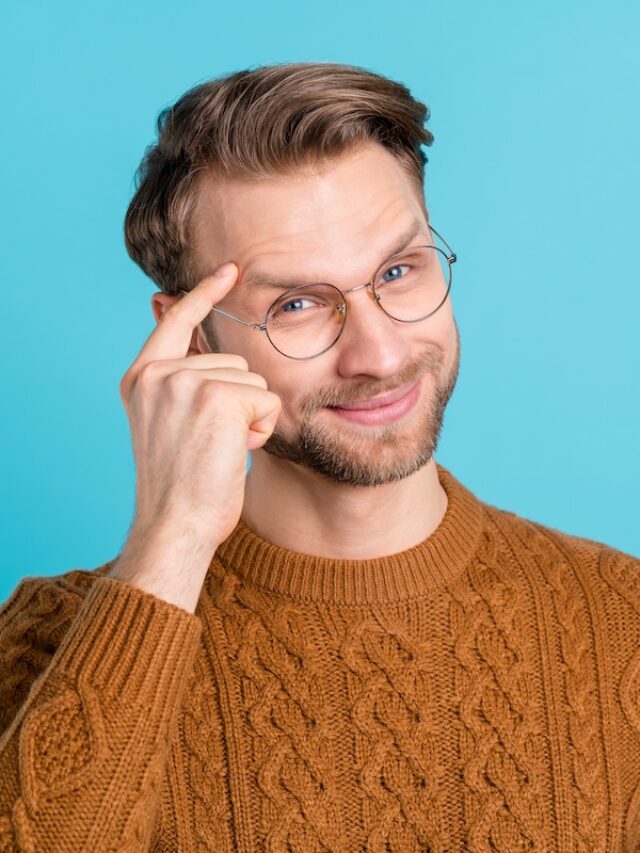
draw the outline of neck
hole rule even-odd
[[[410,477],[387,485],[374,487],[352,486],[336,483],[299,465],[282,460],[262,450],[253,451],[251,469],[247,477],[244,502],[241,518],[251,530],[279,547],[316,556],[339,559],[371,559],[398,553],[414,546],[432,534],[441,522],[447,509],[447,495],[439,480],[434,459]]]

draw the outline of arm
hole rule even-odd
[[[59,587],[47,578],[24,581],[0,612],[0,720],[9,724],[0,736],[0,849],[48,853],[86,851],[148,851],[159,805],[160,786],[185,689],[200,644],[201,622],[195,615],[121,581],[107,576],[95,578],[84,600],[55,591]]]

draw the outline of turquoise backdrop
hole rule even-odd
[[[94,567],[119,553],[133,512],[135,475],[128,424],[119,396],[118,382],[154,325],[150,304],[154,287],[125,255],[121,231],[135,168],[153,135],[156,113],[197,82],[241,68],[283,61],[338,61],[360,65],[401,80],[431,107],[435,143],[428,153],[427,192],[434,222],[459,254],[452,295],[462,338],[461,373],[448,410],[437,458],[483,500],[570,533],[595,539],[640,556],[639,444],[640,304],[638,261],[640,6],[635,2],[427,2],[215,3],[196,0],[96,0],[8,0],[1,17],[0,77],[2,81],[0,282],[2,286],[2,552],[0,599],[5,599],[21,577]]]

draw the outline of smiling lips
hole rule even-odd
[[[349,411],[362,411],[375,409],[392,404],[406,395],[414,387],[416,383],[411,385],[405,386],[391,393],[364,400],[351,404],[346,404],[341,406],[331,407]]]
[[[402,388],[390,394],[380,396],[343,407],[335,407],[327,409],[342,420],[369,427],[382,426],[400,420],[415,407],[420,397],[421,389],[421,384],[418,380],[413,386]]]

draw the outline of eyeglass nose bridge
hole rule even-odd
[[[371,297],[379,301],[379,297],[373,291],[373,286],[372,282],[366,282],[366,283],[356,286],[347,290],[341,291],[345,295],[359,290],[365,288],[370,288],[369,292]]]
[[[367,282],[348,289],[349,290],[340,290],[340,293],[344,296],[351,293],[355,292],[364,288],[369,288],[368,292],[370,297],[376,304],[380,305],[380,296],[373,291],[373,282]]]

